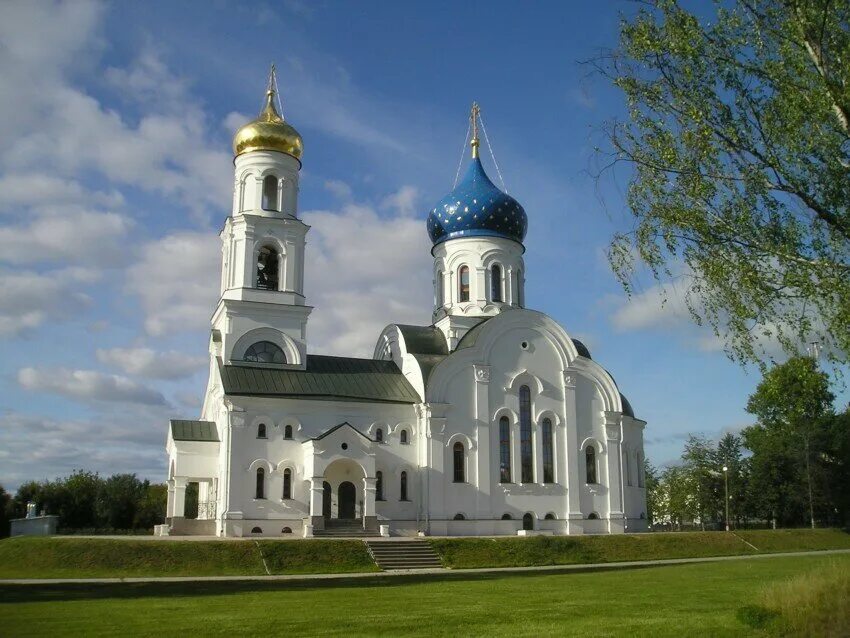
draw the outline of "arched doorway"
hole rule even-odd
[[[523,530],[534,530],[534,524],[533,517],[531,513],[526,513],[523,517],[522,521],[523,525]]]
[[[355,519],[356,490],[354,484],[348,481],[344,481],[339,485],[338,492],[338,519]]]
[[[331,514],[332,489],[329,483],[325,481],[323,484],[323,486],[322,516],[326,519],[331,519]]]

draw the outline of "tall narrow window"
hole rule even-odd
[[[468,267],[464,265],[459,269],[459,302],[467,302],[470,298],[470,292],[469,269]]]
[[[531,513],[527,513],[523,515],[522,522],[523,530],[534,530],[534,519]]]
[[[383,482],[383,476],[382,471],[376,471],[376,501],[384,501]]]
[[[461,483],[465,482],[464,457],[464,447],[462,443],[458,442],[453,446],[453,477],[455,483]]]
[[[643,455],[638,452],[637,458],[638,480],[638,487],[645,487],[645,480]]]
[[[400,443],[405,445],[408,444],[408,433],[406,429],[401,431],[400,436]]]
[[[291,499],[292,497],[291,491],[292,475],[291,469],[288,468],[284,470],[283,479],[283,499]]]
[[[522,385],[519,390],[520,416],[520,449],[521,471],[521,483],[534,483],[534,464],[532,435],[530,390],[528,386]]]
[[[408,479],[406,471],[402,471],[400,477],[400,501],[408,501]]]
[[[278,291],[279,273],[279,260],[277,251],[272,247],[268,246],[264,246],[259,249],[257,260],[257,289]]]
[[[597,484],[596,458],[596,451],[592,446],[588,446],[585,451],[586,471],[586,482],[589,484]]]
[[[260,423],[257,428],[257,438],[263,439],[267,438],[266,426],[264,423]]]
[[[626,468],[625,466],[626,480],[627,486],[633,486],[632,473],[632,460],[631,453],[627,450],[624,456],[625,456]]]
[[[552,421],[548,418],[544,418],[542,422],[542,443],[543,465],[543,483],[554,483],[554,471],[553,442]]]
[[[497,263],[491,267],[491,300],[495,302],[503,302],[502,291],[502,269]]]
[[[284,429],[284,438],[287,439],[292,439],[292,426],[290,425],[286,425]]]
[[[262,204],[262,209],[270,211],[279,211],[280,209],[278,195],[278,180],[276,176],[272,175],[267,175],[263,181]]]
[[[443,285],[443,274],[440,270],[436,273],[435,290],[435,306],[439,308],[444,305]]]
[[[380,443],[383,442],[383,432],[382,428],[378,428],[376,431],[375,436],[375,440]]]
[[[258,468],[256,472],[256,478],[255,499],[264,499],[265,473],[264,468]]]
[[[510,422],[507,416],[502,416],[499,421],[500,453],[500,483],[511,483],[511,456],[510,433]]]

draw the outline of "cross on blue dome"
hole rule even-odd
[[[512,197],[495,186],[485,172],[477,152],[478,145],[477,128],[477,105],[473,105],[472,121],[473,125],[472,153],[473,157],[464,177],[452,191],[438,202],[429,213],[426,224],[429,235],[434,245],[454,238],[490,236],[506,238],[522,243],[527,231],[527,216],[522,206]]]

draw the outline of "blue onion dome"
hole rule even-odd
[[[442,198],[430,212],[427,219],[427,230],[434,245],[455,238],[489,236],[506,238],[522,243],[527,231],[527,216],[522,206],[512,197],[495,186],[485,172],[480,159],[474,149],[472,160],[465,175],[452,192]]]

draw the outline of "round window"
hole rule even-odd
[[[529,345],[528,342],[524,341],[521,344],[522,349],[528,349]]]
[[[348,448],[348,444],[346,443],[342,443],[341,445],[341,449],[343,450],[347,450]]]

